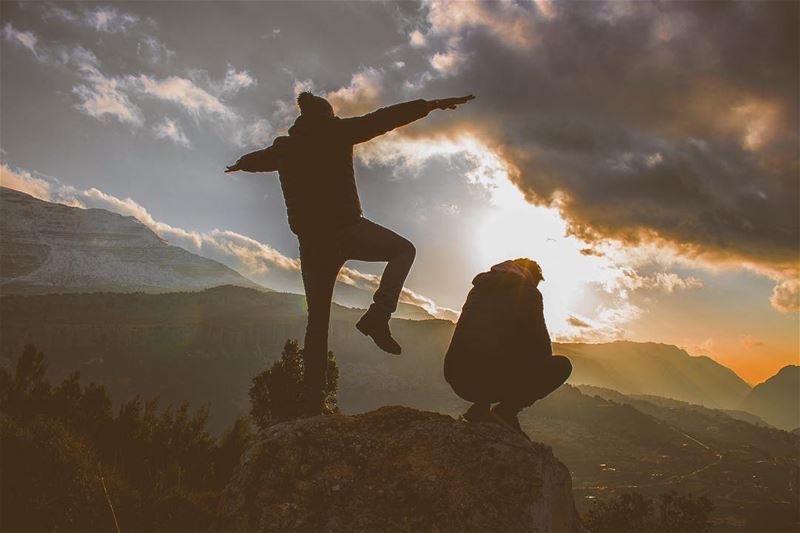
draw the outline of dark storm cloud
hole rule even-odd
[[[554,4],[552,14],[515,5],[451,3],[448,23],[431,16],[428,36],[440,43],[439,52],[454,55],[456,63],[430,80],[425,91],[440,94],[475,92],[479,99],[459,116],[466,123],[478,125],[487,138],[519,171],[513,178],[531,200],[545,204],[560,199],[573,231],[592,242],[614,237],[631,243],[656,236],[682,246],[684,251],[745,259],[774,270],[794,270],[798,255],[798,168],[798,2],[700,2],[632,3],[568,2]],[[529,42],[513,36],[523,24]],[[515,9],[514,19],[503,19],[502,9]]]

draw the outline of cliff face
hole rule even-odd
[[[585,531],[576,513],[569,472],[547,446],[532,442],[492,424],[467,424],[443,415],[401,407],[385,407],[362,415],[318,417],[279,424],[261,433],[244,457],[225,492],[224,508],[229,519],[220,528],[239,531],[358,532],[406,531],[411,532],[456,532]]]
[[[0,246],[0,284],[3,293],[31,294],[59,292],[133,291],[160,292],[176,290],[195,290],[230,283],[258,289],[258,285],[218,262],[198,256],[178,247],[169,245],[138,220],[100,209],[83,209],[44,201],[3,186],[0,190]]]

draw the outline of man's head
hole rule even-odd
[[[325,99],[308,92],[301,92],[297,98],[297,103],[303,116],[307,116],[317,118],[330,118],[334,117],[333,109],[330,103]]]

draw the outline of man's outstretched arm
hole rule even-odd
[[[266,172],[278,170],[277,163],[277,151],[274,145],[267,148],[257,151],[249,153],[239,158],[233,165],[227,166],[225,172],[243,171],[250,172]]]
[[[472,94],[467,96],[434,100],[416,100],[388,106],[362,116],[342,119],[341,122],[345,135],[355,144],[367,141],[394,129],[408,124],[426,116],[430,111],[437,110],[454,109],[458,106],[475,98]]]

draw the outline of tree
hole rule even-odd
[[[302,417],[305,411],[303,392],[304,367],[302,353],[296,340],[287,340],[282,353],[282,357],[269,368],[253,378],[253,384],[249,392],[251,403],[251,416],[257,425],[263,429],[281,422]],[[338,368],[333,353],[328,351],[327,364],[327,382],[324,394],[323,413],[328,414],[337,413]]]
[[[122,529],[140,531],[207,531],[215,518],[222,490],[249,441],[249,430],[245,421],[238,421],[226,436],[218,442],[207,431],[208,406],[191,411],[188,404],[160,409],[157,398],[143,400],[138,397],[121,404],[116,415],[110,397],[103,386],[92,383],[82,385],[77,371],[53,387],[47,379],[44,354],[27,345],[13,369],[0,369],[0,531],[42,531],[49,530],[97,531],[113,529],[113,522],[101,481],[102,477]]]
[[[658,521],[663,531],[670,531],[692,533],[704,533],[710,531],[711,527],[709,516],[714,506],[707,497],[694,497],[690,495],[680,494],[674,490],[660,495],[657,509]]]
[[[653,501],[636,492],[625,492],[606,501],[596,501],[589,510],[585,521],[588,528],[595,533],[648,533],[652,531],[652,525],[650,520],[653,508]]]
[[[673,490],[658,496],[657,501],[631,491],[622,493],[604,501],[596,501],[585,517],[585,525],[595,533],[649,533],[653,532],[676,533],[705,533],[710,531],[711,525],[709,518],[714,506],[706,497],[697,497],[687,494],[681,494]]]

